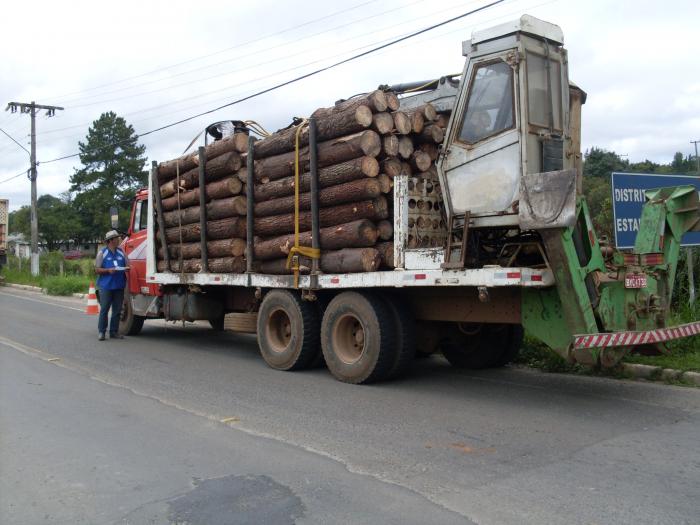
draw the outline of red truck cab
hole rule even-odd
[[[148,224],[148,188],[138,190],[134,200],[127,235],[121,246],[129,258],[130,268],[128,276],[128,288],[131,295],[135,296],[139,294],[154,296],[160,295],[159,285],[148,283],[146,277],[147,238]]]

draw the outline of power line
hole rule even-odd
[[[348,58],[289,80],[220,106],[145,132],[137,135],[137,138],[145,136],[170,128],[197,118],[260,96],[281,88],[292,84],[350,62],[432,30],[489,8],[501,3],[506,0],[495,0],[495,1],[473,10],[432,25],[425,28],[376,47]],[[44,164],[50,163],[78,156],[81,153],[76,153],[40,162]],[[115,146],[127,141],[123,141],[104,146]]]
[[[118,84],[178,67],[190,63],[214,56],[276,36],[287,33],[306,26],[322,21],[376,2],[378,0],[368,0],[357,5],[334,12],[285,29],[277,32],[272,33],[208,54],[189,59],[185,61],[158,68],[147,72],[120,80],[61,95],[56,98],[60,99],[73,95],[95,90],[112,85]]]
[[[31,155],[31,153],[21,144],[4,130],[5,129],[0,128],[0,132],[1,132],[7,136],[9,138],[16,144],[26,152]]]
[[[64,104],[69,104],[72,109],[107,103],[154,93],[206,81],[264,65],[259,64],[217,74],[203,78],[198,78],[144,92],[127,95],[116,98],[106,99],[80,104],[70,104],[86,99],[93,99],[100,96],[123,92],[139,87],[163,82],[186,75],[255,56],[283,47],[290,47],[290,42],[282,42],[282,43],[271,46],[216,63],[199,67],[171,75],[167,78],[155,79],[97,94],[68,100],[64,100]],[[333,32],[346,27],[391,13],[427,1],[425,0],[416,0],[399,7],[387,10],[326,29],[294,40],[293,45],[326,33]],[[308,52],[310,48],[287,56],[287,58]],[[441,11],[441,12],[461,6],[465,2],[461,2]],[[266,64],[283,60],[286,57],[278,57],[273,60],[265,63]],[[369,32],[362,35],[358,35],[345,40],[352,40],[373,32]],[[403,23],[388,26],[395,27]],[[424,16],[412,20],[424,18]]]
[[[27,174],[30,170],[30,168],[26,168],[28,169],[22,171],[15,175],[5,179],[1,180],[0,179],[0,184],[7,182],[16,178],[22,175],[23,175]]]

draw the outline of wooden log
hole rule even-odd
[[[392,178],[385,174],[380,174],[376,179],[377,182],[380,188],[381,193],[386,194],[392,190],[393,186],[393,178]]]
[[[207,222],[207,235],[209,240],[225,239],[234,237],[246,239],[246,222],[245,217],[240,217],[236,216]],[[181,228],[176,227],[166,228],[166,240],[168,244],[173,243],[180,243],[180,233],[182,233],[182,242],[188,242],[199,241],[200,237],[200,226],[198,222],[185,225]]]
[[[374,245],[377,239],[377,228],[370,220],[358,220],[352,222],[320,229],[320,245],[322,250],[330,250],[355,247],[368,247]],[[269,260],[287,256],[294,245],[294,234],[290,234],[255,242],[255,260]],[[299,246],[311,247],[311,232],[301,232],[299,238]]]
[[[411,125],[411,131],[416,134],[421,133],[425,125],[425,118],[422,110],[421,107],[403,110],[406,115]]]
[[[389,157],[394,157],[398,155],[399,145],[399,140],[397,136],[393,134],[389,134],[382,137],[382,152],[384,156]]]
[[[411,120],[409,118],[403,111],[397,111],[392,114],[394,121],[394,127],[397,133],[404,135],[408,135],[412,130]]]
[[[381,135],[385,135],[389,133],[393,130],[394,124],[394,120],[391,114],[386,112],[381,112],[373,115],[372,120],[372,128],[376,131]]]
[[[161,185],[160,188],[161,196],[163,199],[168,198],[176,194],[180,190],[180,186],[178,186],[176,178]]]
[[[417,171],[422,172],[428,170],[431,164],[430,156],[426,153],[419,150],[415,150],[411,156],[410,162],[412,167]]]
[[[390,177],[394,177],[400,175],[401,171],[401,161],[396,158],[386,158],[380,162],[381,171]]]
[[[378,238],[384,241],[389,240],[393,238],[393,226],[391,221],[387,220],[382,220],[377,223],[377,228]]]
[[[255,263],[256,272],[271,275],[278,275],[291,274],[292,272],[287,266],[287,258],[279,259],[259,261]],[[300,273],[309,273],[310,271],[311,263],[309,259],[304,259],[303,263],[300,261]]]
[[[381,150],[381,138],[375,131],[367,130],[356,134],[319,143],[317,148],[318,154],[318,168],[326,167],[363,156],[377,157]],[[255,181],[263,183],[289,176],[294,174],[295,158],[295,152],[291,152],[265,158],[255,161]],[[308,147],[300,149],[300,169],[308,172],[309,154]]]
[[[349,273],[370,272],[378,270],[381,262],[381,258],[378,251],[373,248],[347,248],[340,250],[327,252],[322,254],[320,264],[321,270],[326,273]]]
[[[343,204],[318,210],[321,228],[350,222],[360,219],[380,220],[388,217],[388,205],[385,196],[380,196],[375,199]],[[294,232],[294,214],[286,214],[267,217],[256,218],[254,230],[256,235],[265,236],[275,236]],[[299,214],[300,231],[309,231],[311,227],[311,212],[304,211]]]
[[[364,178],[337,185],[324,188],[318,192],[319,206],[326,207],[344,203],[375,198],[383,192],[383,184],[376,178]],[[293,212],[295,207],[295,195],[291,195],[269,200],[255,204],[254,214],[256,218]],[[311,192],[299,194],[299,210],[309,210],[311,206]]]
[[[340,101],[330,108],[318,108],[311,116],[318,119],[323,119],[334,113],[346,111],[352,108],[353,109],[361,105],[365,105],[369,107],[373,113],[386,111],[387,107],[387,99],[385,93],[379,90],[374,91],[362,96],[352,98],[348,100]]]
[[[207,252],[210,258],[223,257],[239,257],[245,255],[246,241],[238,238],[214,240],[207,242]],[[198,241],[193,243],[173,244],[169,246],[169,252],[172,260],[180,258],[181,251],[183,259],[201,258],[201,245]],[[158,247],[158,258],[164,258],[164,248]]]
[[[208,182],[220,179],[228,175],[233,175],[241,168],[242,164],[241,155],[237,152],[233,151],[224,154],[207,161],[205,168],[205,177]],[[184,173],[180,172],[180,186],[184,189],[190,189],[199,186],[199,172],[197,167]]]
[[[420,141],[432,142],[434,143],[441,144],[443,140],[444,136],[444,132],[442,128],[435,124],[432,124],[425,127],[419,136]]]
[[[419,145],[419,150],[429,155],[431,161],[435,162],[438,157],[438,151],[439,153],[438,147],[436,144],[429,142],[424,142]]]
[[[360,105],[344,111],[339,111],[328,115],[323,118],[317,118],[317,141],[324,141],[352,134],[363,130],[371,126],[373,121],[372,110],[366,105]],[[256,142],[254,152],[257,159],[295,150],[297,126],[282,130]],[[299,138],[300,146],[308,146],[308,125],[301,130]]]
[[[205,150],[208,164],[213,159],[226,153],[235,151],[242,153],[247,151],[247,147],[248,135],[244,133],[236,133],[221,140],[212,143],[206,146]],[[181,174],[194,168],[199,165],[199,160],[198,151],[186,154],[176,159],[161,163],[158,167],[158,181],[165,181],[176,177],[179,162],[179,169]]]
[[[242,273],[246,270],[245,257],[222,257],[220,258],[212,258],[208,259],[208,269],[209,273]],[[200,259],[182,259],[182,266],[179,260],[171,260],[171,271],[177,273],[181,272],[186,273],[199,273],[202,269],[202,264]],[[166,271],[165,261],[157,261],[158,271]]]
[[[319,182],[319,187],[324,188],[341,184],[365,177],[376,177],[379,173],[379,164],[374,157],[360,157],[338,164],[329,166],[318,170]],[[291,176],[255,186],[255,201],[259,202],[294,194],[295,177]],[[305,193],[309,191],[311,177],[309,173],[305,173],[300,176],[300,192]]]
[[[435,124],[444,129],[446,128],[449,122],[449,112],[445,113],[439,113],[435,121]]]
[[[399,156],[403,159],[410,159],[411,155],[414,151],[414,147],[412,139],[408,136],[403,136],[399,138]]]
[[[376,244],[375,247],[379,253],[381,260],[381,267],[392,269],[395,267],[394,262],[394,245],[393,241],[389,242],[381,242]]]
[[[438,116],[437,112],[434,106],[429,103],[427,103],[419,107],[419,109],[422,113],[424,117],[427,122],[432,122],[436,120]]]
[[[232,176],[207,184],[205,194],[208,201],[214,199],[219,199],[240,194],[243,186],[239,179],[235,176]],[[199,202],[199,188],[194,189],[181,192],[179,196],[180,202],[179,204],[180,208],[184,208],[195,205]],[[163,211],[177,209],[178,205],[178,196],[176,195],[162,200]]]
[[[326,273],[356,273],[376,271],[379,267],[381,260],[379,252],[374,248],[346,248],[344,249],[322,253],[320,260],[320,266],[322,271]],[[258,271],[261,273],[276,274],[289,274],[293,272],[286,267],[287,259],[275,259],[277,260],[263,261],[258,264]],[[301,257],[301,271],[308,274],[311,264],[310,259]]]
[[[391,111],[395,111],[399,110],[400,106],[400,100],[394,92],[390,91],[385,91],[385,95],[387,103],[387,108]]]
[[[246,197],[242,196],[229,197],[229,198],[213,200],[207,204],[206,209],[208,220],[215,220],[235,216],[242,216],[246,215],[247,209],[247,204]],[[191,207],[164,212],[163,217],[166,227],[171,227],[188,224],[199,221],[199,206],[191,206]]]
[[[401,175],[411,176],[413,172],[413,170],[410,163],[403,161],[405,162],[401,162]]]
[[[164,182],[176,176],[178,168],[181,174],[194,168],[198,165],[198,152],[196,151],[175,159],[163,162],[158,167],[158,179],[160,182]]]

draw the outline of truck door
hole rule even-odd
[[[129,259],[131,270],[129,274],[129,289],[132,294],[155,294],[149,288],[146,279],[146,258],[147,236],[148,200],[144,198],[135,201],[129,229],[129,235],[123,247]]]
[[[519,100],[517,50],[511,49],[467,60],[462,85],[447,134],[446,153],[441,160],[440,167],[446,189],[445,196],[450,216],[468,211],[473,215],[494,215],[513,214],[517,224],[517,211],[513,209],[518,197],[521,163]]]

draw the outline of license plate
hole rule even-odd
[[[647,276],[643,274],[627,274],[625,277],[625,288],[632,289],[638,289],[643,288],[647,286]]]

